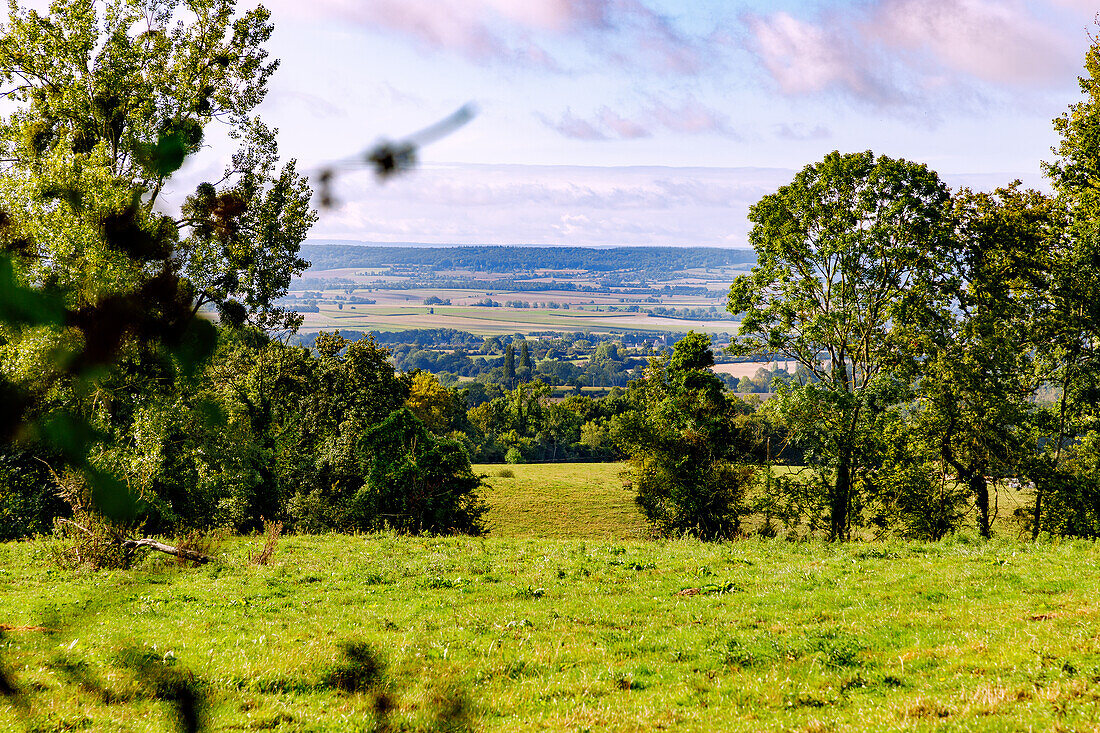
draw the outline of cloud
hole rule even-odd
[[[578,117],[569,108],[558,121],[539,115],[546,125],[568,138],[589,140],[630,139],[649,137],[658,132],[672,132],[691,135],[713,134],[736,139],[740,137],[725,114],[704,104],[693,96],[688,95],[671,105],[653,96],[640,107],[636,115],[628,118],[604,105],[589,119]]]
[[[559,121],[555,121],[540,115],[539,116],[546,125],[557,131],[565,137],[582,140],[604,140],[609,139],[607,134],[600,129],[597,125],[590,121],[579,118],[573,114],[571,109],[567,109]]]
[[[785,123],[774,126],[773,131],[776,137],[780,139],[794,141],[819,140],[829,139],[833,135],[830,129],[823,125],[816,125],[810,128],[800,123],[788,124]]]
[[[987,98],[989,93],[1019,95],[1071,80],[1077,64],[1075,49],[1066,42],[1064,29],[1057,28],[1022,0],[877,0],[822,12],[816,18],[802,18],[783,11],[762,15],[746,15],[741,18],[748,32],[747,46],[782,93],[793,96],[835,92],[879,108],[909,108],[927,106],[934,101],[961,100],[964,104]]]
[[[632,139],[648,137],[652,135],[651,131],[638,122],[623,117],[607,107],[602,107],[599,114],[599,120],[602,125],[612,131],[616,137],[623,139]]]
[[[695,74],[704,68],[707,40],[681,32],[669,18],[655,11],[640,0],[434,0],[315,0],[307,5],[297,0],[273,0],[272,4],[284,12],[304,17],[325,16],[354,24],[372,32],[383,32],[413,40],[427,49],[456,54],[478,63],[500,62],[559,71],[568,65],[558,56],[559,40],[564,37],[578,40],[590,56],[602,63],[610,62],[636,70],[642,68],[662,73]]]
[[[339,180],[335,191],[342,204],[338,209],[325,211],[310,235],[317,238],[343,238],[367,241],[409,241],[447,243],[630,244],[745,246],[748,227],[746,216],[749,206],[793,177],[791,170],[767,169],[483,165],[453,164],[427,167],[379,187],[368,173],[353,174]]]
[[[651,100],[646,112],[665,128],[671,131],[690,134],[700,134],[711,133],[734,138],[739,137],[732,127],[729,118],[722,113],[700,102],[692,96],[687,96],[677,105],[673,107],[658,99]]]
[[[1076,59],[1067,46],[1065,37],[1032,15],[1022,3],[1004,0],[884,0],[872,11],[866,34],[886,47],[916,53],[921,62],[1004,86],[1039,86],[1063,80],[1076,66]]]
[[[777,12],[768,17],[746,16],[745,22],[752,36],[751,47],[782,92],[791,95],[814,93],[835,89],[878,103],[887,103],[896,93],[863,44],[859,43],[850,25],[842,17],[830,22],[814,23],[796,18],[786,12]]]

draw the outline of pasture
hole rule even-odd
[[[634,493],[625,486],[621,474],[625,466],[620,463],[574,463],[560,464],[474,465],[475,472],[487,475],[489,485],[483,495],[490,507],[486,518],[490,537],[613,540],[640,539],[647,535],[648,529],[634,502]]]
[[[50,541],[0,544],[0,666],[17,685],[19,696],[0,702],[0,731],[171,731],[172,681],[184,680],[208,700],[209,730],[692,731],[1095,730],[1100,723],[1100,566],[1094,543],[1030,544],[957,538],[934,544],[900,542],[832,544],[754,539],[710,544],[689,540],[647,540],[614,464],[479,466],[490,474],[488,537],[296,536],[283,538],[269,566],[250,564],[260,538],[233,537],[215,551],[217,562],[198,568],[180,567],[162,555],[145,557],[133,571],[67,571],[52,565]]]
[[[257,540],[229,541],[213,566],[185,570],[153,557],[133,571],[90,573],[51,569],[42,542],[0,545],[0,606],[6,626],[46,628],[6,632],[0,655],[22,691],[23,709],[0,702],[0,730],[168,731],[169,706],[145,694],[126,660],[138,657],[192,678],[209,695],[211,730],[375,730],[380,689],[394,707],[385,717],[394,730],[583,731],[1094,730],[1098,721],[1100,654],[1097,556],[1091,542],[1033,546],[992,543],[833,545],[754,540],[717,544],[689,541],[425,538],[377,536],[286,537],[269,567],[250,566],[245,558]],[[343,690],[335,671],[349,665],[340,648],[351,640],[375,649],[386,669],[373,688]]]

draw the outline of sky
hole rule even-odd
[[[1098,5],[1082,0],[744,0],[268,0],[276,30],[268,49],[282,61],[258,114],[279,131],[280,152],[308,171],[363,150],[382,138],[401,138],[474,101],[480,111],[468,125],[421,150],[418,169],[381,184],[366,170],[344,174],[335,185],[338,206],[323,211],[310,238],[460,244],[747,246],[747,207],[832,151],[864,151],[926,163],[953,187],[993,188],[1016,179],[1044,189],[1041,164],[1057,141],[1050,122],[1080,97],[1078,84]],[[228,153],[216,142],[182,171],[179,192],[218,169]]]

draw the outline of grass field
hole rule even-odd
[[[167,731],[165,704],[142,697],[122,651],[137,649],[159,669],[186,670],[210,692],[213,730],[370,730],[377,694],[341,691],[334,675],[346,640],[364,641],[385,659],[395,729],[445,730],[435,719],[441,706],[468,712],[474,728],[499,731],[930,730],[979,731],[1096,730],[1100,716],[1100,608],[1096,551],[1090,543],[1039,546],[965,543],[832,546],[765,541],[727,543],[488,539],[378,537],[294,537],[284,540],[271,566],[247,564],[248,540],[231,541],[213,567],[180,570],[152,557],[135,571],[92,574],[51,570],[40,543],[0,545],[0,591],[4,623],[13,626],[41,625],[57,631],[9,631],[0,649],[4,662],[25,692],[24,714],[0,702],[0,731],[46,730]]]
[[[647,527],[633,500],[634,494],[624,487],[620,474],[624,466],[618,463],[588,464],[561,464],[474,465],[475,471],[487,475],[490,487],[482,494],[491,508],[486,517],[490,537],[617,540],[645,538]]]
[[[957,538],[938,544],[892,542],[839,545],[754,539],[710,544],[689,540],[648,540],[613,464],[478,466],[489,475],[490,533],[486,538],[417,538],[392,535],[285,537],[267,567],[247,562],[261,540],[234,537],[215,552],[218,561],[200,568],[180,568],[163,555],[145,557],[133,571],[68,571],[53,566],[47,541],[0,544],[0,668],[16,681],[21,694],[5,702],[0,685],[0,731],[170,731],[169,714],[183,682],[208,696],[210,731],[478,730],[493,731],[1100,731],[1100,558],[1094,543],[1030,544]],[[362,685],[371,664],[352,664],[343,647],[353,641],[373,650],[385,669]]]

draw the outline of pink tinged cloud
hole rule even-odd
[[[1009,91],[1040,87],[1070,79],[1077,62],[1072,45],[1045,20],[1036,16],[1022,0],[877,0],[806,20],[784,12],[742,18],[750,34],[749,46],[781,91],[792,96],[836,90],[880,107],[919,103],[923,94],[939,91],[956,95],[977,81]],[[1060,0],[1064,4],[1076,4],[1078,0]]]
[[[1077,60],[1067,46],[1065,38],[1031,14],[1023,3],[1012,0],[885,0],[872,12],[866,33],[889,48],[898,48],[925,54],[935,64],[1000,85],[1042,85],[1062,79],[1076,67]]]
[[[540,115],[543,123],[566,137],[581,140],[608,140],[608,135],[600,130],[596,125],[589,121],[575,116],[571,110],[567,110],[557,122]]]
[[[650,137],[652,132],[639,122],[625,118],[607,107],[603,107],[600,111],[598,118],[601,125],[613,132],[616,137],[623,139],[633,139]]]
[[[832,133],[829,128],[823,125],[816,125],[812,128],[808,128],[800,123],[792,124],[781,124],[774,127],[773,130],[776,137],[780,139],[794,141],[821,140],[827,139],[831,137]]]
[[[548,41],[546,35],[571,36],[580,40],[595,58],[636,69],[643,68],[666,73],[695,74],[703,68],[705,41],[680,33],[669,19],[651,9],[639,0],[316,0],[308,5],[310,17],[320,14],[351,22],[373,31],[381,30],[410,38],[430,49],[456,53],[479,63],[505,62],[558,71],[563,66],[546,45],[533,40]],[[281,9],[304,17],[306,13],[299,0],[268,0]]]
[[[768,17],[748,16],[744,19],[752,36],[752,46],[764,66],[784,93],[792,95],[815,93],[836,89],[877,101],[885,101],[894,96],[888,85],[873,75],[874,64],[854,38],[853,29],[838,21],[828,27],[799,19],[786,12],[777,12]]]
[[[712,133],[734,138],[739,137],[731,125],[728,117],[714,109],[703,104],[693,97],[687,97],[678,105],[673,107],[660,100],[652,100],[648,113],[667,129],[676,132],[690,134],[699,134]]]

